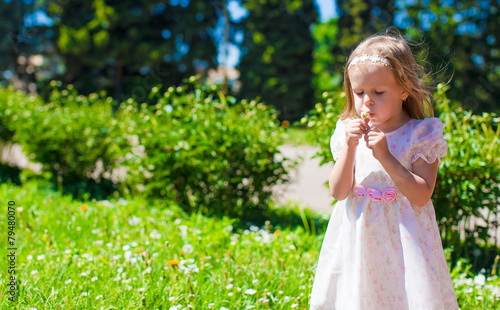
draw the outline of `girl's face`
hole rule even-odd
[[[367,113],[371,125],[375,125],[383,131],[391,131],[397,129],[407,121],[409,117],[405,113],[402,108],[403,98],[407,98],[408,94],[397,82],[392,71],[389,67],[379,63],[363,63],[352,66],[349,70],[349,75],[356,112],[360,115]]]

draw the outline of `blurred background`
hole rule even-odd
[[[150,90],[157,85],[167,88],[194,74],[199,74],[200,82],[222,85],[224,92],[239,99],[260,97],[263,102],[278,108],[280,121],[296,122],[318,102],[323,101],[322,92],[336,90],[342,84],[342,70],[349,53],[364,38],[393,26],[411,42],[424,43],[416,48],[433,82],[449,82],[448,96],[474,112],[498,112],[500,106],[497,102],[500,87],[499,46],[497,31],[500,26],[499,1],[435,0],[360,0],[346,1],[324,0],[250,0],[176,0],[164,1],[142,0],[138,1],[70,0],[41,1],[31,0],[0,0],[0,77],[2,85],[11,84],[27,92],[44,95],[51,80],[60,80],[64,86],[70,84],[82,95],[104,90],[117,101],[132,97],[139,102],[147,101]]]

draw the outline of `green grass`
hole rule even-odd
[[[307,129],[302,128],[298,127],[290,127],[285,129],[285,139],[284,143],[286,144],[290,144],[298,146],[302,145],[306,145],[315,146],[315,142],[310,139],[307,134]]]
[[[38,183],[30,182],[21,187],[5,184],[0,185],[0,195],[3,199],[5,211],[9,200],[16,202],[16,226],[14,230],[17,244],[16,268],[19,283],[18,298],[14,303],[8,301],[6,266],[0,280],[3,290],[0,308],[32,309],[208,309],[307,309],[317,259],[323,236],[309,233],[300,226],[277,231],[269,222],[263,227],[252,226],[247,229],[235,229],[233,220],[226,218],[210,218],[197,214],[188,215],[175,206],[164,204],[148,205],[141,199],[85,202],[77,201],[49,190],[40,189]],[[496,309],[499,304],[499,278],[470,274],[467,265],[460,263],[452,273],[462,309]],[[0,254],[5,258],[7,246],[5,242]],[[7,230],[4,225],[5,239]]]

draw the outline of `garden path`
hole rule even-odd
[[[279,204],[284,204],[289,200],[296,201],[301,205],[317,211],[331,213],[333,208],[332,204],[334,199],[330,195],[328,187],[325,184],[328,180],[331,171],[333,167],[333,161],[319,167],[320,162],[319,158],[310,159],[316,152],[316,148],[311,146],[305,145],[297,146],[287,144],[279,146],[279,149],[283,156],[287,158],[299,160],[300,162],[296,170],[291,171],[290,176],[292,180],[291,183],[278,185],[273,188],[273,196]]]

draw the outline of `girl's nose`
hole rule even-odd
[[[367,105],[373,105],[373,101],[371,97],[367,94],[365,94],[363,100],[364,104]]]

